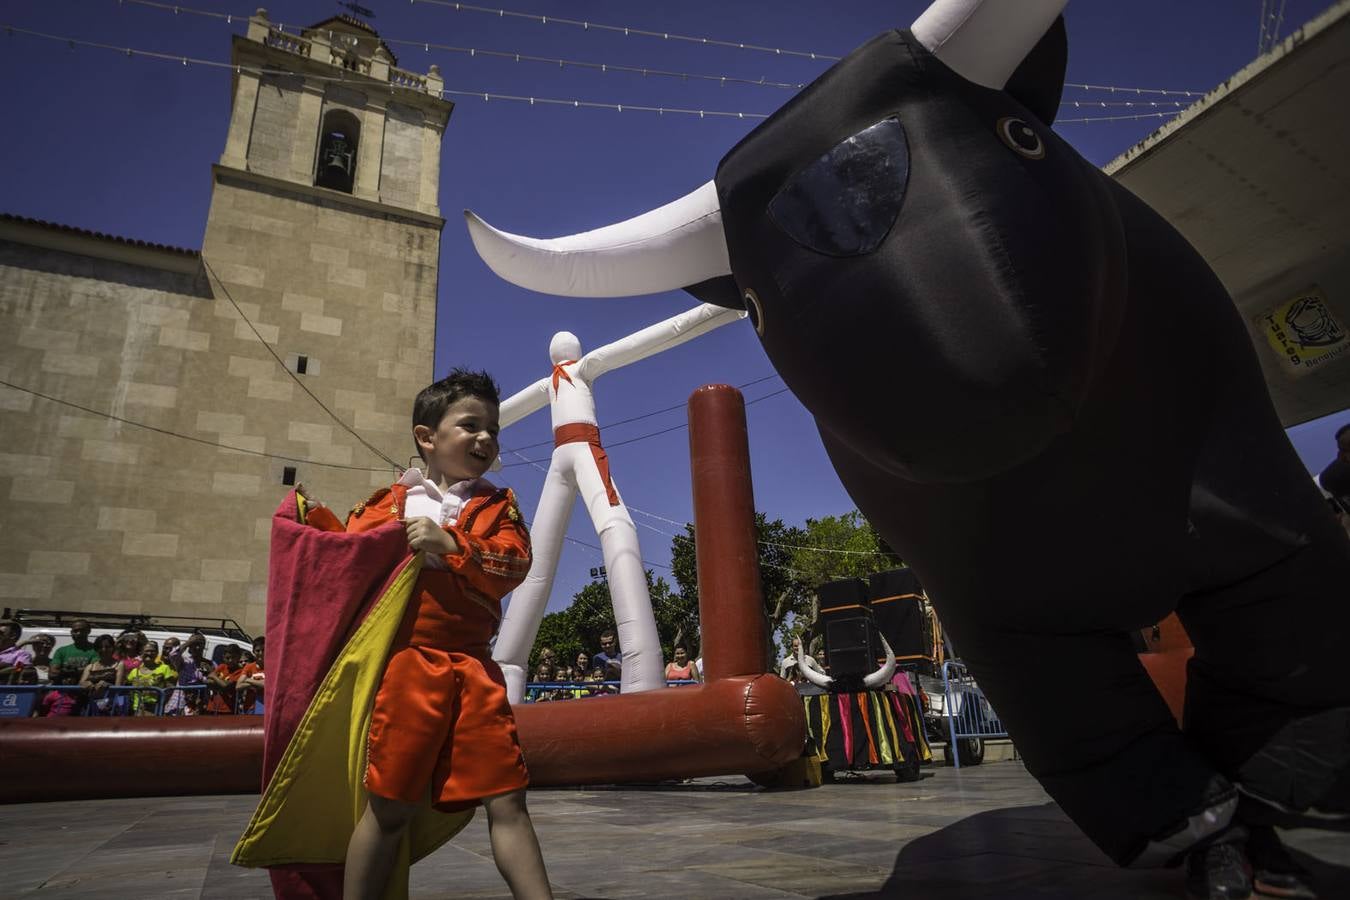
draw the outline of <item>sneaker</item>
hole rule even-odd
[[[1251,868],[1240,844],[1234,838],[1239,837],[1231,832],[1223,839],[1212,842],[1194,850],[1187,856],[1187,870],[1186,885],[1188,896],[1195,900],[1252,900]]]
[[[1316,900],[1317,895],[1305,880],[1306,872],[1290,855],[1273,828],[1266,826],[1249,826],[1250,835],[1246,847],[1247,853],[1253,867],[1253,887],[1257,893],[1266,896],[1304,900]]]
[[[1266,744],[1243,764],[1236,781],[1243,794],[1267,805],[1285,816],[1277,824],[1339,829],[1350,825],[1350,706],[1326,710],[1288,722],[1267,740]]]
[[[1285,873],[1257,868],[1254,874],[1253,883],[1256,893],[1265,896],[1283,898],[1297,898],[1297,900],[1316,900],[1317,895],[1298,873]]]

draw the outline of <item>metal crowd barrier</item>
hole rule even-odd
[[[186,698],[188,694],[207,695],[211,689],[209,685],[179,685],[157,688],[124,685],[120,686],[108,686],[105,692],[96,697],[85,687],[78,685],[0,685],[0,718],[29,718],[42,696],[52,691],[82,695],[86,702],[78,715],[95,717],[144,715],[163,716],[180,716],[185,714],[187,707]],[[264,704],[261,696],[255,697],[252,710],[239,711],[240,692],[236,691],[232,700],[234,707],[233,713],[219,713],[206,710],[205,705],[195,714],[206,715],[230,714],[259,715],[263,714]],[[153,712],[139,712],[146,699],[154,699]]]
[[[530,682],[525,685],[526,689],[524,703],[538,702],[541,695],[552,692],[562,692],[561,696],[549,698],[549,700],[579,699],[592,696],[612,695],[620,693],[620,680],[597,682],[590,681],[576,682]],[[666,682],[667,686],[673,687],[700,684],[697,680],[674,680]]]
[[[943,714],[947,719],[950,741],[947,751],[955,767],[960,768],[957,740],[976,738],[983,739],[1008,738],[1007,733],[1001,721],[964,665],[959,660],[948,660],[942,664],[944,707]]]

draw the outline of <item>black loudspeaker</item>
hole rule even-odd
[[[875,631],[869,606],[867,585],[859,579],[853,578],[826,583],[817,589],[829,674],[838,680],[859,679],[875,670],[877,665],[872,658],[872,649],[875,643]]]
[[[877,630],[886,639],[900,664],[931,661],[931,626],[921,601],[922,586],[911,569],[902,568],[872,574],[869,579],[869,600]],[[878,644],[876,651],[880,658],[884,658],[884,652]]]
[[[830,674],[837,679],[852,676],[865,676],[875,670],[876,666],[872,659],[871,643],[874,631],[870,617],[856,614],[825,621],[825,641]]]
[[[867,608],[869,595],[868,586],[859,578],[849,578],[822,584],[817,590],[820,613],[824,616],[827,612],[831,612],[862,608]]]

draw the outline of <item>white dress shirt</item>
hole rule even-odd
[[[460,481],[448,486],[444,492],[434,483],[426,479],[419,468],[408,468],[398,483],[408,488],[405,502],[404,515],[406,519],[425,517],[433,520],[440,526],[457,524],[459,514],[464,504],[477,490],[480,479],[476,478]],[[439,555],[428,554],[423,564],[430,568],[445,569],[450,568]]]

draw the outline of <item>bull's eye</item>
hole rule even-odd
[[[996,127],[999,136],[1007,146],[1026,158],[1033,159],[1045,158],[1046,150],[1045,145],[1037,132],[1023,120],[1013,117],[1004,117],[999,120]]]
[[[762,306],[758,297],[753,289],[747,289],[744,293],[743,298],[748,317],[757,334],[762,337],[764,333],[764,319]]]
[[[767,211],[778,227],[797,243],[815,252],[836,257],[851,257],[873,252],[884,240],[896,222],[905,197],[909,174],[909,155],[905,131],[898,118],[889,117],[853,135],[790,177],[771,201]]]

